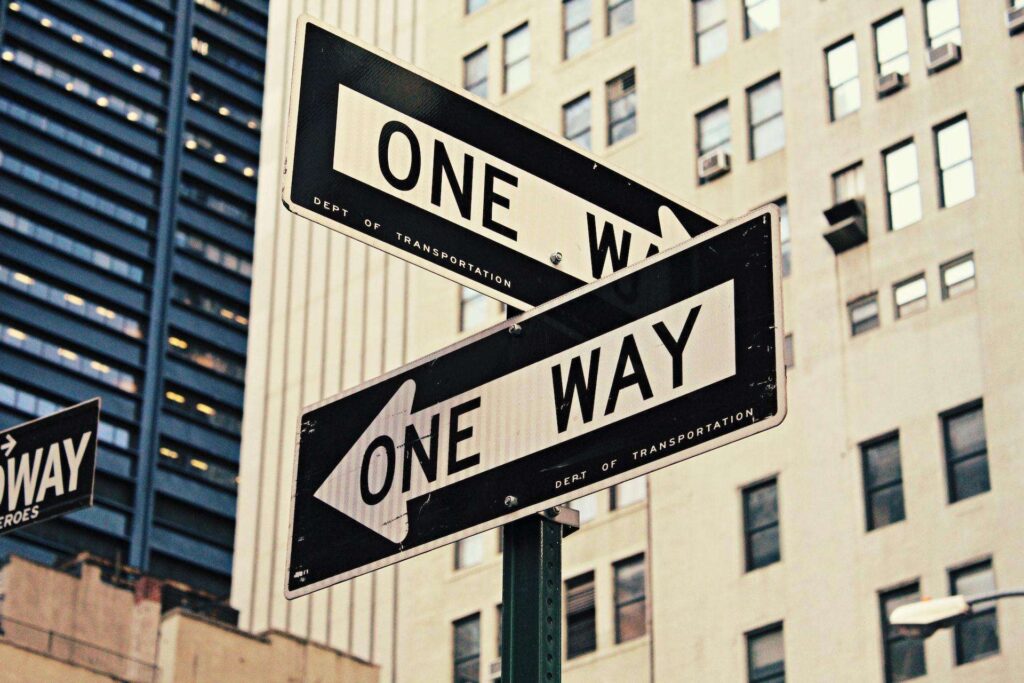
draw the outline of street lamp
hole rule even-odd
[[[971,614],[973,605],[1008,597],[1024,597],[1024,589],[1012,589],[981,594],[969,597],[959,595],[943,598],[926,600],[897,607],[891,614],[889,619],[890,623],[900,635],[915,638],[926,638],[933,634],[937,629],[951,626],[965,619]]]

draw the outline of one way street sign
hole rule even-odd
[[[96,398],[47,416],[0,431],[0,535],[92,504],[96,457],[96,441],[99,421],[100,399]]]
[[[305,16],[298,21],[282,191],[283,201],[288,210],[521,309],[538,305],[714,227],[713,218],[630,179],[579,148],[500,113],[485,101],[448,87],[417,70]]]
[[[697,238],[347,392],[306,409],[300,417],[292,514],[292,542],[286,596],[296,597],[634,477],[779,424],[785,415],[785,382],[780,349],[782,340],[778,212],[773,206]]]

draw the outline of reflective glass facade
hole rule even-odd
[[[0,537],[0,559],[13,552],[49,564],[86,551],[226,597],[230,589],[258,163],[268,0],[4,0],[0,18],[0,429],[98,395],[103,401],[94,507]]]

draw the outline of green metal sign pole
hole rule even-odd
[[[561,506],[503,525],[503,572],[501,638],[501,683],[561,683],[561,550],[562,538],[579,527],[579,513],[567,506]],[[505,502],[510,508],[518,504],[514,497],[510,496]],[[521,312],[510,307],[507,311],[509,319]]]
[[[561,507],[515,521],[503,527],[503,570],[502,645],[501,649],[502,683],[559,683],[561,679],[561,611],[562,607],[561,548],[563,536],[578,527],[578,512],[567,507]]]

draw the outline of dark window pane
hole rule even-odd
[[[956,411],[943,417],[950,503],[990,490],[990,484],[987,460],[987,447],[982,406],[979,405]]]
[[[891,643],[889,652],[891,668],[890,681],[903,681],[925,675],[926,669],[924,656],[923,639],[902,639]]]
[[[617,623],[616,642],[621,643],[643,636],[646,632],[645,613],[645,605],[643,601],[633,603],[620,607],[617,612]]]
[[[995,602],[990,601],[983,603],[978,603],[972,606],[972,614],[966,619],[955,626],[956,658],[958,664],[965,664],[999,652],[999,643]],[[951,589],[952,593],[970,597],[992,592],[996,589],[995,580],[990,561],[986,561],[951,572]]]
[[[751,683],[783,682],[785,678],[784,646],[782,625],[778,625],[747,635],[748,660],[748,675]]]
[[[989,474],[986,455],[982,454],[955,463],[952,468],[956,499],[959,500],[983,493],[990,490]]]
[[[898,438],[894,437],[882,442],[865,447],[865,474],[866,484],[872,488],[901,480],[901,474],[899,446]]]
[[[885,654],[885,670],[887,683],[911,679],[926,674],[923,639],[906,638],[898,634],[889,622],[889,616],[898,606],[920,601],[919,585],[915,583],[908,586],[883,593],[880,598],[883,643]]]
[[[948,426],[949,440],[951,448],[951,458],[972,453],[986,448],[983,413],[979,408],[948,418]]]
[[[777,489],[773,482],[772,485],[759,487],[749,490],[746,499],[748,526],[754,528],[777,522]]]
[[[995,611],[974,615],[956,627],[957,649],[957,658],[958,664],[965,664],[999,652],[999,641],[997,629],[997,616]]]
[[[596,630],[594,580],[593,572],[589,572],[566,582],[567,657],[571,658],[596,650]]]
[[[644,557],[641,555],[618,563],[614,566],[615,582],[616,630],[616,642],[624,642],[646,634],[646,610]]]
[[[773,563],[780,559],[777,497],[777,487],[776,480],[756,485],[743,491],[744,520],[744,528],[746,539],[746,559],[748,571]]]
[[[772,527],[761,531],[752,533],[750,537],[750,569],[754,569],[771,564],[780,560],[779,537],[778,527]]]
[[[903,493],[900,485],[895,485],[870,493],[870,510],[869,529],[874,529],[905,519]]]

